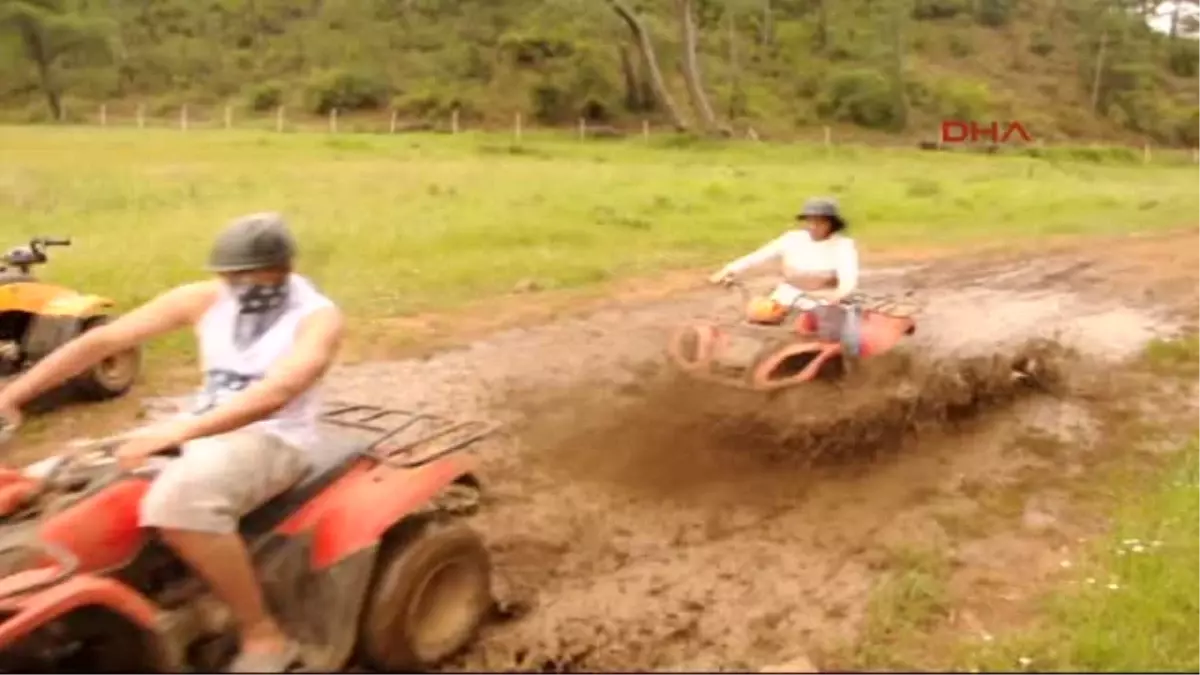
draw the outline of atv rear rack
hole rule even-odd
[[[335,426],[372,433],[378,436],[360,454],[395,468],[415,468],[452,453],[463,450],[491,436],[500,429],[501,424],[476,420],[456,421],[433,414],[366,404],[356,404],[344,402],[329,402],[321,416],[321,421]]]

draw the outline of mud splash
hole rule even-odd
[[[1081,356],[1054,342],[1032,340],[999,354],[961,359],[928,359],[908,353],[890,354],[864,364],[837,383],[817,382],[768,395],[696,381],[665,367],[643,373],[641,380],[617,388],[595,382],[550,390],[505,390],[500,397],[506,410],[518,420],[512,428],[528,456],[537,458],[540,468],[593,481],[601,481],[631,489],[641,488],[662,495],[690,485],[728,478],[730,471],[770,471],[868,462],[896,451],[922,434],[941,434],[1029,396],[1060,389],[1068,371],[1084,368]],[[1036,362],[1035,377],[1022,377],[1014,372],[1013,363]]]

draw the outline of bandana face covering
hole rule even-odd
[[[239,348],[244,348],[252,344],[270,329],[273,324],[283,315],[288,297],[288,283],[284,282],[279,284],[238,284],[230,287],[237,301],[239,310],[235,322],[234,343]]]

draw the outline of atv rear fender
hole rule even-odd
[[[113,579],[85,574],[74,575],[55,583],[62,570],[53,566],[15,573],[0,580],[0,652],[4,651],[36,630],[85,607],[101,607],[127,620],[133,625],[153,635],[157,610],[153,604],[129,586]]]
[[[47,316],[72,317],[83,319],[91,318],[104,313],[115,304],[112,300],[101,296],[70,293],[56,298],[46,304],[42,313]]]
[[[354,469],[282,523],[276,531],[291,536],[312,529],[312,565],[314,569],[323,569],[342,561],[355,553],[376,545],[385,534],[411,514],[421,511],[442,490],[470,474],[475,463],[462,454],[450,454],[425,464],[408,468],[384,458],[363,459],[363,467]]]
[[[890,350],[898,344],[905,336],[914,334],[916,329],[915,323],[911,317],[905,317],[889,315],[881,312],[869,311],[864,313],[860,327],[860,356],[864,358],[881,354]]]

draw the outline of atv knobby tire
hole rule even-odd
[[[71,384],[74,394],[81,399],[97,401],[117,398],[127,393],[137,379],[141,364],[141,348],[135,347],[109,357],[72,380]],[[85,320],[81,333],[98,327],[110,321],[107,316],[99,316]]]
[[[362,621],[360,643],[364,658],[378,670],[394,672],[415,672],[433,666],[468,645],[492,607],[490,557],[479,535],[461,522],[430,519],[388,541],[381,550]]]

